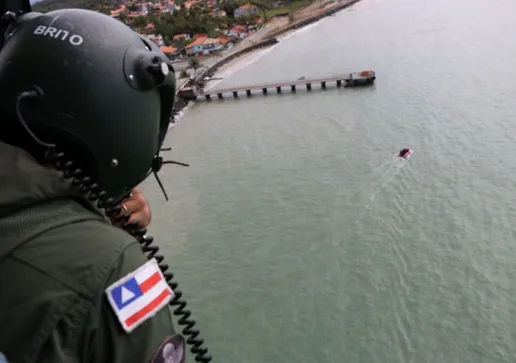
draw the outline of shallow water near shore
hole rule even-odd
[[[190,108],[167,138],[165,146],[172,146],[171,158],[192,164],[190,168],[168,167],[160,174],[171,200],[166,205],[154,181],[146,182],[144,189],[153,209],[152,233],[163,248],[215,362],[278,363],[290,362],[439,363],[487,363],[516,361],[516,202],[516,82],[512,65],[516,63],[516,44],[510,35],[516,33],[516,3],[506,0],[364,0],[352,8],[325,19],[315,27],[284,40],[261,58],[220,81],[218,87],[329,75],[371,68],[377,72],[377,85],[368,88],[319,90],[198,103]],[[415,150],[409,161],[392,159],[394,154],[405,146]]]
[[[207,83],[203,90],[207,91],[213,89],[217,89],[220,84],[226,79],[230,78],[234,74],[244,69],[257,61],[271,51],[277,45],[273,45],[273,46],[258,50],[245,54],[231,62],[226,65],[222,66],[217,72],[215,72],[212,78],[222,78],[220,79],[215,79]]]

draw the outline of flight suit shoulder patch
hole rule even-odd
[[[165,339],[163,343],[162,342],[153,355],[149,363],[184,363],[185,359],[185,341],[182,335],[176,334],[177,335],[170,336]]]
[[[152,317],[164,307],[168,304],[174,295],[155,259],[151,259],[143,265],[111,285],[105,291],[110,304],[121,325],[128,334],[145,321]]]

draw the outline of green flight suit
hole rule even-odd
[[[126,232],[113,226],[63,180],[60,173],[39,164],[25,151],[0,142],[0,350],[10,363],[82,362],[103,363],[131,362],[140,363],[149,361],[162,342],[175,333],[170,308],[166,306],[130,333],[124,331],[107,299],[105,291],[111,284],[142,266],[147,260],[136,240]]]

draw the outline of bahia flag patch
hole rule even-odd
[[[109,301],[117,317],[125,331],[129,333],[145,321],[156,314],[160,310],[171,300],[174,294],[164,277],[155,259],[151,259],[145,264],[123,278],[117,281],[106,289],[106,293]]]

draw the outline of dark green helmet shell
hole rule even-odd
[[[78,158],[86,165],[85,170],[107,193],[117,199],[128,192],[148,175],[153,161],[158,153],[168,128],[175,98],[175,75],[169,61],[156,45],[117,20],[96,12],[77,9],[65,9],[42,14],[30,13],[17,20],[7,31],[5,45],[0,54],[0,111],[3,119],[16,117],[17,97],[23,92],[39,89],[42,95],[40,99],[22,107],[22,117],[28,125],[55,139],[56,144],[70,150],[70,159]],[[9,133],[8,129],[0,122],[1,133]]]

